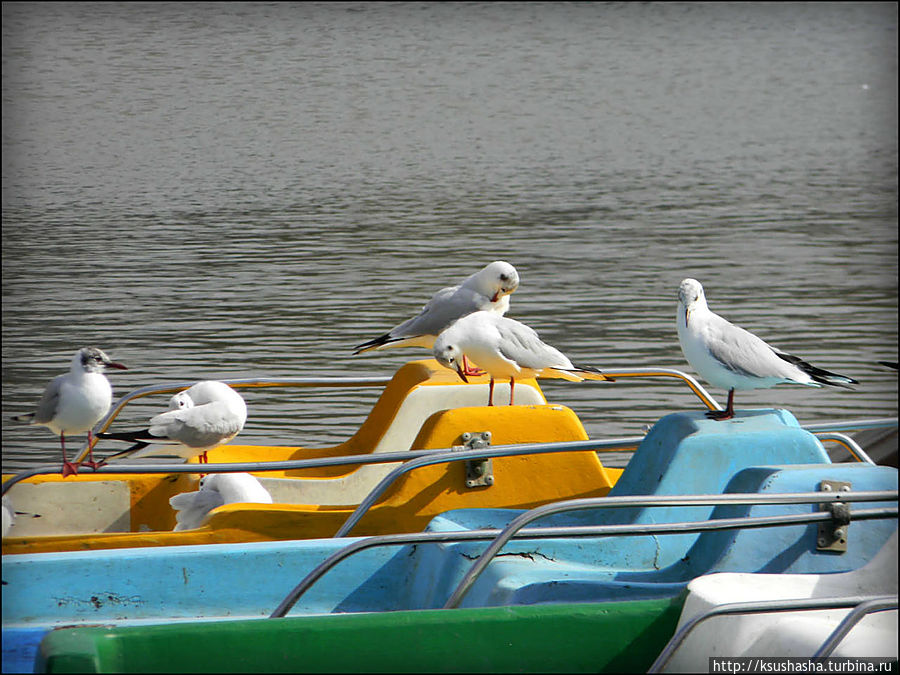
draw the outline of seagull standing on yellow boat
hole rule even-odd
[[[63,458],[62,477],[78,473],[77,466],[66,458],[65,433],[81,433],[87,431],[90,455],[89,460],[83,463],[94,468],[99,465],[92,458],[92,428],[108,413],[112,400],[112,388],[104,373],[105,368],[128,370],[124,365],[111,361],[103,351],[94,347],[84,347],[77,352],[72,359],[69,372],[55,377],[47,386],[35,412],[13,417],[14,420],[47,427],[54,433],[59,435]]]
[[[396,326],[386,333],[355,347],[354,355],[368,351],[396,347],[418,347],[432,349],[437,336],[459,318],[480,310],[487,310],[502,316],[509,308],[509,295],[516,290],[519,284],[519,277],[515,268],[506,261],[494,261],[470,276],[458,285],[444,288],[435,293],[419,314]],[[463,363],[466,374],[480,374]]]
[[[98,437],[131,442],[136,445],[111,456],[106,460],[127,456],[133,458],[154,454],[170,454],[186,458],[199,457],[201,463],[206,463],[206,451],[230,441],[242,430],[247,418],[246,404],[240,394],[222,381],[201,381],[171,397],[168,411],[152,417],[148,428],[132,432],[100,433]],[[163,448],[155,447],[161,443]]]
[[[853,389],[848,385],[859,384],[857,380],[818,368],[797,357],[773,347],[755,335],[717,315],[708,308],[703,287],[698,281],[688,278],[681,282],[678,293],[677,328],[681,347],[685,357],[694,370],[710,384],[729,390],[725,411],[708,411],[707,416],[713,419],[728,419],[734,416],[733,402],[735,389],[769,388],[783,382],[816,387],[827,385]]]
[[[586,379],[610,380],[595,368],[574,365],[563,353],[542,341],[534,330],[525,324],[489,311],[478,311],[461,318],[440,334],[435,342],[433,352],[437,361],[446,367],[457,371],[462,379],[468,383],[462,364],[463,356],[467,357],[490,375],[489,398],[488,405],[492,405],[494,378],[510,378],[510,405],[513,404],[515,378],[529,378],[553,373],[566,380],[579,381]]]

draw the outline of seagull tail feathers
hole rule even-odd
[[[131,447],[111,455],[106,458],[107,460],[117,458],[128,455],[135,451],[140,450],[148,446],[151,442],[155,442],[162,439],[156,439],[150,435],[149,429],[132,432],[117,432],[113,433],[107,432],[102,432],[97,434],[98,438],[110,439],[135,443]]]
[[[615,379],[604,375],[601,370],[590,366],[580,366],[576,365],[575,369],[577,372],[583,379],[599,381],[615,381]]]
[[[34,419],[36,413],[32,412],[33,413],[29,413],[13,416],[12,415],[12,420],[20,422],[31,423]]]
[[[146,442],[138,442],[130,447],[122,451],[113,454],[106,457],[105,461],[116,459],[124,457],[129,456],[137,451],[141,450],[150,444]]]
[[[387,333],[383,335],[358,345],[354,349],[353,354],[356,355],[372,350],[376,350],[398,340],[395,338],[391,338],[390,334]]]
[[[810,377],[816,383],[821,384],[849,389],[853,389],[853,385],[859,384],[858,380],[822,369],[812,365],[798,357],[783,352],[777,351],[775,353],[782,359],[796,366]]]

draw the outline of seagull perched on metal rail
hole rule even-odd
[[[200,479],[198,491],[176,494],[168,500],[170,504],[176,511],[176,524],[174,532],[199,527],[213,509],[228,503],[273,503],[272,496],[251,473],[234,473],[208,474]]]
[[[73,356],[69,372],[55,377],[47,386],[35,412],[16,416],[12,419],[34,425],[45,426],[60,437],[63,458],[62,477],[78,473],[78,466],[67,459],[65,444],[65,433],[81,433],[87,431],[90,457],[85,463],[95,469],[98,465],[93,459],[92,448],[93,444],[92,429],[108,412],[112,401],[112,388],[104,373],[105,368],[128,370],[124,365],[111,361],[103,351],[94,347],[83,347]]]
[[[246,405],[242,397],[232,388],[223,382],[207,380],[198,382],[187,389],[177,393],[170,398],[169,410],[153,417],[148,428],[133,432],[99,433],[99,437],[135,443],[132,447],[105,458],[109,460],[124,457],[135,458],[153,454],[174,454],[185,458],[200,457],[200,463],[206,463],[208,450],[229,442],[243,429],[247,415]],[[165,448],[147,447],[151,445],[162,444]]]
[[[681,282],[678,293],[677,328],[681,347],[685,357],[695,371],[712,385],[729,390],[725,411],[708,411],[707,416],[713,419],[728,419],[734,416],[733,402],[735,389],[769,388],[781,383],[791,383],[816,387],[827,385],[851,389],[857,380],[818,368],[797,357],[773,347],[755,335],[733,324],[708,309],[702,284],[689,277]]]
[[[370,340],[355,347],[354,355],[368,351],[396,347],[421,347],[432,350],[436,337],[458,319],[475,311],[488,310],[502,316],[509,308],[509,295],[515,291],[519,284],[519,277],[515,267],[504,261],[494,261],[470,276],[458,285],[444,288],[435,293],[419,314],[396,326],[382,336]],[[483,374],[464,363],[464,371],[469,375]]]
[[[557,349],[543,342],[532,328],[520,322],[489,311],[478,311],[461,318],[438,336],[433,349],[435,359],[444,366],[457,371],[463,381],[468,381],[462,365],[464,355],[490,375],[489,396],[488,406],[492,406],[494,378],[510,378],[510,405],[513,404],[515,378],[527,378],[553,374],[570,381],[595,380],[612,380],[595,368],[575,365]]]

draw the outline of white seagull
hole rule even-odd
[[[852,389],[851,384],[858,384],[857,380],[815,367],[799,358],[773,347],[755,335],[733,324],[709,310],[702,285],[690,277],[681,282],[678,293],[677,328],[681,347],[685,357],[694,370],[710,384],[729,390],[725,411],[708,411],[707,416],[714,419],[728,419],[734,416],[733,401],[735,389],[769,388],[781,383],[790,383],[816,387],[828,385]]]
[[[200,463],[206,463],[206,451],[231,441],[243,428],[248,413],[244,399],[232,388],[223,382],[207,380],[197,383],[171,397],[168,411],[151,418],[149,428],[132,432],[102,433],[98,437],[131,442],[134,446],[110,456],[107,460],[126,456],[133,458],[154,454],[174,454],[185,458],[200,457]],[[152,444],[164,444],[165,449],[154,447],[146,448]]]
[[[8,496],[4,495],[2,497],[2,538],[6,538],[8,535],[15,521],[16,514]]]
[[[69,372],[54,378],[47,386],[35,412],[16,416],[12,419],[35,425],[45,426],[60,437],[63,458],[62,477],[78,473],[78,466],[66,459],[65,434],[87,432],[90,455],[87,465],[96,468],[99,464],[94,462],[92,451],[93,443],[92,428],[108,413],[112,400],[112,388],[104,373],[105,367],[127,370],[124,365],[111,361],[103,351],[94,347],[84,347],[77,352],[72,359]]]
[[[509,310],[509,295],[516,290],[519,284],[519,277],[515,268],[506,261],[494,261],[470,276],[458,285],[444,288],[435,293],[419,314],[396,326],[386,333],[355,347],[354,354],[360,354],[366,351],[397,347],[419,347],[432,350],[436,337],[456,320],[475,311],[488,310],[501,316]],[[465,374],[482,374],[471,369],[464,363]]]
[[[488,406],[492,405],[494,378],[510,378],[510,406],[513,402],[515,378],[528,378],[554,373],[563,379],[572,381],[593,380],[611,380],[595,368],[573,365],[571,361],[557,349],[541,341],[537,333],[525,324],[490,311],[478,311],[461,318],[438,336],[433,349],[435,359],[445,367],[456,370],[464,381],[468,381],[462,364],[464,355],[490,375]]]
[[[169,503],[176,511],[176,524],[174,532],[199,527],[203,522],[210,511],[225,504],[234,503],[273,503],[272,497],[256,478],[248,473],[225,473],[221,474],[208,474],[200,478],[199,491],[180,493],[170,498]]]

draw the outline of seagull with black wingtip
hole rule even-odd
[[[851,389],[858,380],[824,370],[768,344],[762,339],[716,314],[708,308],[703,287],[697,280],[689,278],[681,282],[678,293],[677,328],[681,347],[685,357],[694,370],[710,384],[728,390],[726,410],[706,412],[708,417],[720,420],[731,419],[734,415],[733,401],[735,389],[769,388],[782,383],[789,383],[815,387],[826,385]]]

